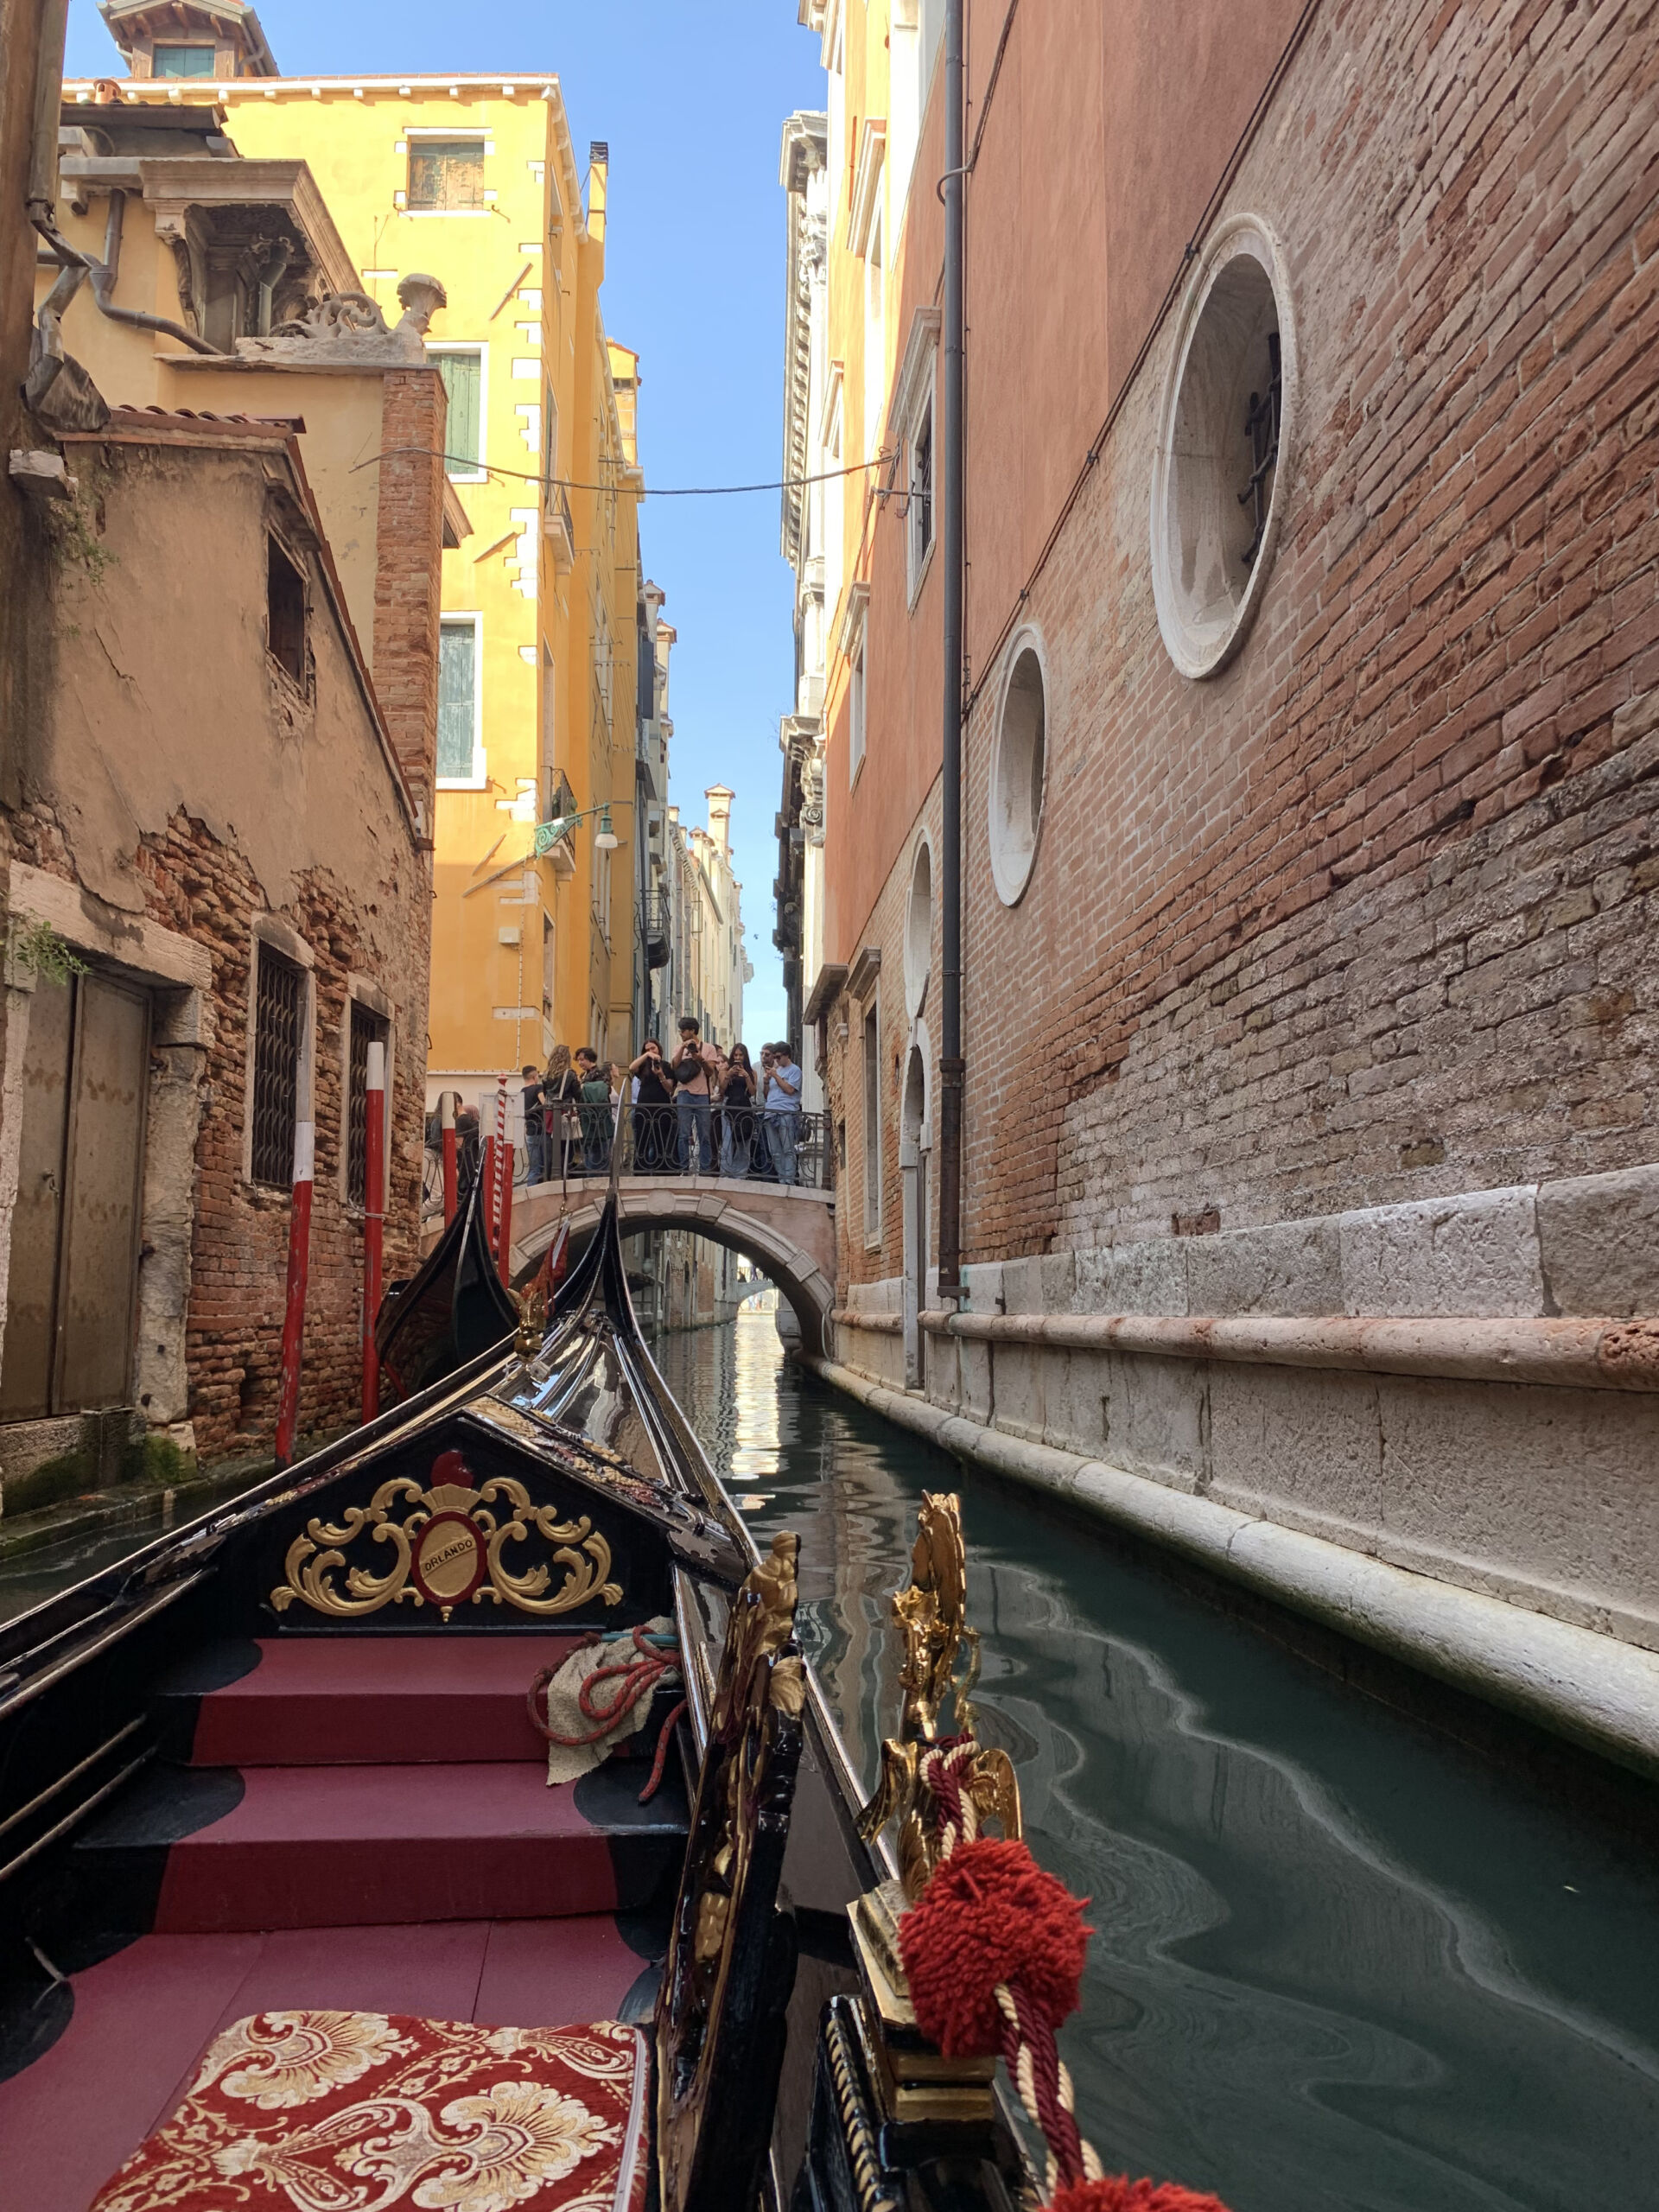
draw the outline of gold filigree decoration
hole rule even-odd
[[[270,1592],[270,1603],[281,1613],[296,1599],[333,1618],[363,1618],[391,1604],[434,1605],[446,1623],[459,1605],[491,1603],[537,1617],[563,1616],[593,1599],[607,1607],[622,1601],[622,1586],[612,1579],[609,1542],[585,1514],[566,1522],[551,1507],[534,1505],[524,1484],[509,1477],[491,1477],[474,1488],[461,1453],[450,1450],[435,1461],[429,1488],[408,1476],[394,1477],[381,1484],[366,1505],[348,1507],[338,1524],[315,1516],[289,1547],[282,1581]],[[504,1560],[505,1547],[523,1545],[537,1535],[552,1548],[550,1560],[537,1560],[514,1573]],[[349,1548],[363,1537],[392,1554],[384,1573],[372,1572],[373,1562],[348,1558]],[[441,1520],[447,1531],[435,1543],[422,1534]],[[490,1508],[499,1503],[511,1508],[505,1517]],[[554,1569],[564,1571],[556,1586]]]
[[[904,1644],[899,1681],[904,1694],[899,1736],[883,1742],[879,1785],[859,1816],[859,1833],[872,1842],[890,1821],[897,1821],[900,1884],[912,1903],[924,1891],[939,1856],[938,1824],[923,1770],[927,1754],[943,1743],[974,1742],[974,1754],[957,1778],[978,1831],[992,1821],[1004,1837],[1018,1838],[1022,1824],[1017,1777],[1006,1751],[977,1746],[977,1716],[969,1697],[980,1671],[978,1633],[966,1623],[966,1564],[958,1496],[924,1493],[908,1586],[892,1598],[892,1611]],[[954,1700],[957,1736],[940,1738],[938,1715],[948,1696]],[[969,1655],[965,1670],[957,1675],[957,1659],[965,1645]]]
[[[736,1593],[729,1616],[680,1896],[658,2005],[658,2137],[664,2212],[677,2212],[692,2187],[698,2144],[718,2065],[743,2056],[724,2045],[720,2028],[735,1965],[752,2007],[761,1959],[738,1961],[747,1903],[751,1929],[764,1949],[788,1827],[806,1689],[803,1659],[793,1644],[798,1539],[781,1533]]]
[[[518,1309],[518,1322],[514,1350],[521,1359],[529,1359],[539,1351],[548,1332],[548,1299],[545,1290],[537,1284],[524,1293],[511,1289],[509,1294]]]

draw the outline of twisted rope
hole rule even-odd
[[[609,1735],[642,1699],[649,1699],[664,1676],[681,1671],[678,1642],[670,1639],[661,1645],[641,1626],[631,1631],[634,1656],[596,1669],[584,1679],[578,1694],[579,1710],[594,1725],[583,1732],[566,1734],[555,1728],[547,1718],[546,1691],[559,1666],[544,1667],[537,1672],[526,1695],[530,1719],[543,1738],[569,1749],[587,1746]],[[648,1803],[661,1783],[672,1731],[687,1707],[683,1698],[671,1710],[661,1726],[651,1774],[638,1802]],[[600,1683],[613,1681],[619,1685],[610,1702],[601,1709],[594,1694]],[[602,1648],[603,1639],[595,1638],[594,1648]]]

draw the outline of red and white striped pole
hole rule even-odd
[[[294,1166],[275,1454],[276,1469],[284,1471],[292,1462],[296,1426],[308,1272],[308,1250],[315,1161],[315,1123],[308,1118],[296,1122]]]
[[[441,1135],[443,1205],[443,1218],[446,1229],[454,1222],[458,1205],[458,1155],[455,1119],[457,1094],[446,1090],[440,1094],[439,1112]]]
[[[490,1246],[499,1262],[501,1246],[500,1232],[504,1210],[502,1192],[502,1166],[506,1150],[507,1103],[507,1075],[504,1072],[498,1077],[493,1174],[487,1188],[489,1211],[487,1222]]]
[[[373,1419],[378,1412],[378,1368],[374,1332],[382,1296],[382,1273],[385,1201],[385,1046],[372,1040],[367,1045],[365,1102],[365,1226],[364,1301],[362,1327],[362,1417],[365,1421]]]

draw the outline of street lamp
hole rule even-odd
[[[543,856],[572,833],[579,822],[595,814],[601,818],[594,840],[596,850],[613,851],[618,849],[619,841],[613,829],[610,804],[606,804],[551,818],[535,826],[533,839],[533,853],[538,858]]]

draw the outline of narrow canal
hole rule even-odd
[[[1103,1531],[949,1460],[784,1362],[771,1315],[744,1313],[733,1324],[659,1340],[664,1372],[759,1534],[789,1526],[801,1536],[804,1636],[867,1780],[898,1707],[886,1597],[903,1580],[922,1489],[960,1490],[968,1541],[972,1617],[985,1634],[981,1722],[1017,1761],[1028,1834],[1038,1858],[1092,1901],[1093,1940],[1084,2007],[1063,2035],[1084,2126],[1112,2171],[1149,2172],[1217,2191],[1236,2212],[1584,2212],[1659,2201],[1659,1879],[1648,1847],[1343,1686],[1195,1592],[1154,1573]]]

